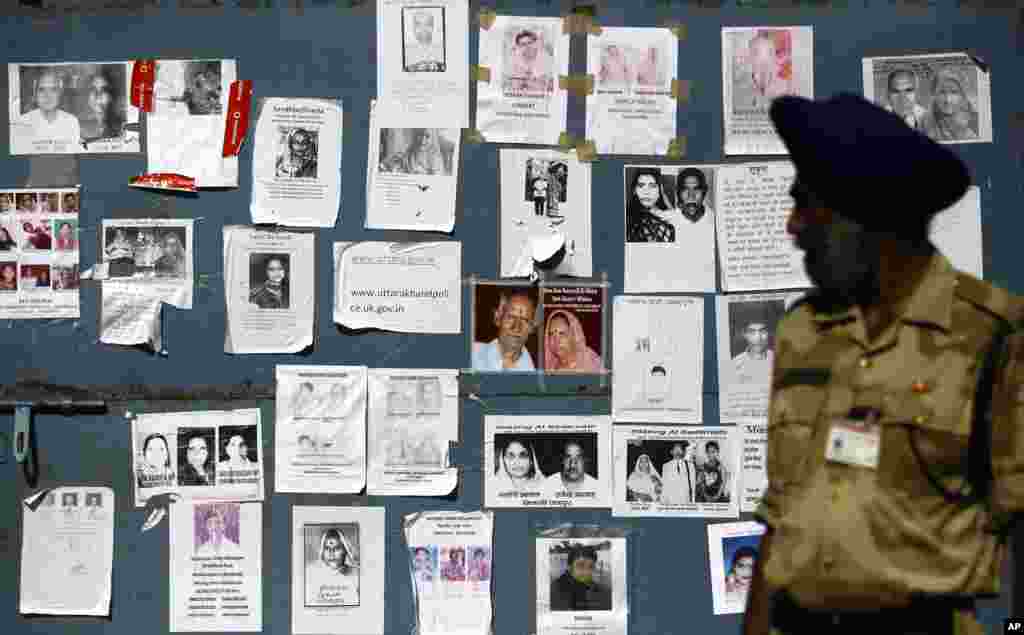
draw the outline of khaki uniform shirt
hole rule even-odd
[[[993,406],[993,509],[947,502],[929,481],[914,453],[913,445],[932,473],[953,492],[963,483],[977,377],[996,326],[1019,318],[1021,299],[955,269],[937,252],[917,289],[893,313],[898,317],[875,341],[868,341],[863,315],[858,307],[834,314],[817,313],[809,301],[799,304],[779,322],[768,428],[768,487],[756,515],[773,529],[771,547],[763,564],[767,584],[772,590],[786,589],[801,606],[810,609],[852,610],[905,605],[913,594],[970,595],[997,593],[1005,542],[988,530],[997,516],[1024,508],[1024,348],[1017,336],[1009,338],[1011,361],[999,375]],[[825,448],[832,419],[847,416],[855,405],[880,409],[880,452],[877,470],[825,461]]]

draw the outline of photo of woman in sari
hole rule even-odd
[[[534,448],[528,441],[512,437],[500,450],[496,456],[495,485],[499,494],[511,491],[539,491],[544,485],[547,476],[541,471]]]
[[[647,503],[660,501],[662,482],[657,469],[653,465],[650,458],[647,454],[642,454],[637,458],[633,470],[629,475],[626,484],[626,502],[642,502]]]
[[[600,373],[603,369],[603,363],[601,358],[593,349],[588,346],[582,324],[577,316],[565,310],[557,310],[547,317],[545,332],[544,371],[568,371],[582,373]]]

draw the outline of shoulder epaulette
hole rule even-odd
[[[1007,322],[1015,322],[1021,319],[1022,308],[1024,308],[1020,299],[1009,292],[964,272],[957,272],[955,295],[959,298],[966,301],[991,314]]]

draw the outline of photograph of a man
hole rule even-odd
[[[706,219],[713,224],[713,211],[707,199],[709,188],[708,178],[704,171],[695,167],[686,167],[678,173],[676,183],[676,200],[677,208],[682,217],[694,224]]]
[[[403,40],[403,71],[408,72],[446,72],[445,41],[445,9],[441,7],[402,7]]]
[[[37,68],[22,69],[22,72],[40,72],[32,84],[32,102],[36,107],[21,115],[21,123],[32,130],[34,140],[41,141],[56,142],[64,144],[78,144],[81,140],[81,131],[78,117],[60,108],[65,97],[66,80],[65,75],[57,69],[42,67],[41,72]]]
[[[672,445],[671,452],[672,459],[663,464],[661,471],[663,489],[661,499],[662,503],[668,505],[688,504],[696,502],[696,495],[699,483],[700,473],[695,458],[695,448],[691,442],[684,440]]]
[[[599,560],[598,549],[593,546],[574,543],[568,547],[565,571],[551,582],[549,599],[551,611],[609,611],[612,607],[612,595],[610,585],[596,579],[595,573]],[[560,562],[561,550],[553,550],[550,556],[552,560],[552,572],[560,571],[561,567],[556,565]]]
[[[476,321],[476,331],[472,349],[472,366],[475,370],[488,371],[533,371],[536,367],[531,349],[537,351],[536,333],[537,327],[536,316],[537,306],[536,291],[531,288],[504,287],[495,285],[479,285],[476,289],[475,309]],[[495,294],[499,297],[495,307],[493,301]]]
[[[785,300],[758,300],[746,302],[734,302],[729,305],[729,320],[732,358],[730,364],[734,382],[742,384],[764,384],[769,382],[774,361],[773,336],[775,329],[785,310]]]
[[[561,470],[547,477],[546,485],[548,496],[552,497],[563,492],[594,491],[598,486],[598,480],[586,472],[593,462],[585,451],[582,443],[571,440],[564,444],[561,455]]]
[[[511,47],[506,49],[505,66],[503,81],[504,90],[538,93],[550,93],[553,89],[554,59],[543,39],[543,31],[537,29],[513,27],[514,34]]]
[[[918,78],[915,72],[909,69],[899,69],[889,73],[887,80],[887,101],[885,109],[898,115],[912,128],[923,131],[925,125],[926,109],[918,103]]]

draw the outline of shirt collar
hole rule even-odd
[[[949,332],[952,324],[952,308],[957,276],[956,271],[946,257],[936,250],[930,259],[925,272],[915,290],[896,307],[896,313],[904,323],[929,324]],[[820,327],[827,328],[841,322],[863,320],[863,314],[859,306],[852,306],[835,312],[817,311],[813,312],[813,319]]]

